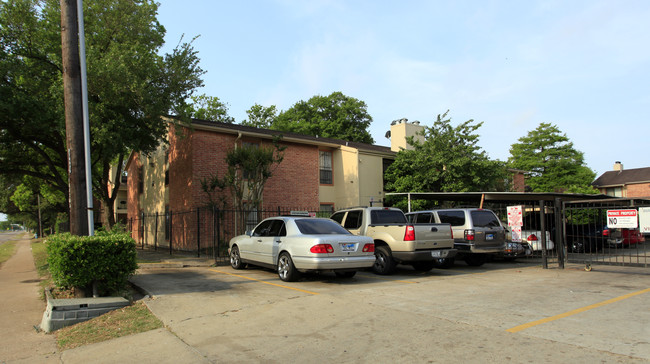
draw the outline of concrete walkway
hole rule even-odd
[[[60,363],[54,336],[39,332],[33,326],[39,326],[46,304],[40,297],[39,288],[39,279],[35,267],[29,239],[17,241],[17,252],[0,267],[0,343],[0,363]],[[7,240],[28,237],[29,235],[22,233],[2,233],[0,244]]]

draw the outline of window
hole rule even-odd
[[[348,235],[352,234],[346,230],[336,223],[332,221],[328,220],[312,219],[302,219],[294,221],[302,234],[311,235],[317,235],[340,234]]]
[[[332,171],[332,153],[328,151],[319,151],[319,160],[320,180],[320,184],[333,184]]]
[[[381,209],[383,210],[371,210],[370,214],[370,218],[371,224],[394,224],[392,223],[402,224],[407,222],[406,218],[403,212],[398,210],[387,210]]]
[[[353,211],[349,211],[346,218],[344,227],[348,229],[358,229],[360,228],[362,223],[363,211],[361,210],[351,210]]]
[[[138,191],[139,193],[143,193],[144,187],[144,173],[143,166],[141,166],[138,170]]]
[[[166,169],[165,172],[165,186],[168,186],[169,184],[169,169]]]
[[[328,218],[333,214],[334,210],[334,205],[332,204],[320,204],[319,212],[319,216]]]
[[[494,214],[490,211],[482,210],[484,211],[471,211],[471,215],[474,227],[483,227],[488,228],[493,227],[497,227],[501,226],[500,222]]]
[[[420,223],[427,224],[432,222],[433,221],[433,217],[432,213],[420,213],[422,214],[417,214],[417,216],[415,222],[416,223]]]
[[[620,187],[615,187],[613,188],[607,188],[606,191],[606,195],[614,197],[623,197],[622,194],[622,188]]]
[[[448,223],[454,226],[461,226],[465,224],[465,215],[464,211],[438,211],[438,216],[441,223]]]

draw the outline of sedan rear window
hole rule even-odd
[[[351,233],[345,229],[340,225],[333,221],[324,219],[299,219],[294,221],[302,234],[309,235],[318,235],[341,234],[346,234],[351,235]]]

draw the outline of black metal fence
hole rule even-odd
[[[214,259],[216,263],[226,262],[228,258],[227,250],[230,239],[252,229],[259,222],[265,218],[273,216],[293,214],[297,212],[322,217],[329,217],[331,213],[304,209],[289,209],[278,208],[273,210],[253,211],[224,210],[208,207],[204,207],[185,211],[170,211],[146,214],[142,213],[136,218],[130,218],[127,222],[127,227],[137,244],[138,248],[166,252],[170,254],[192,254],[198,257],[205,257]]]
[[[564,203],[564,227],[567,256],[567,262],[583,264],[588,267],[594,264],[645,267],[650,267],[650,245],[646,240],[646,236],[637,228],[608,228],[608,211],[615,211],[628,210],[635,211],[638,215],[640,208],[650,207],[650,201],[641,199],[612,199],[612,200],[577,202],[570,202]]]

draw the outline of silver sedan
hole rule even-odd
[[[350,278],[354,276],[357,270],[368,268],[374,264],[374,242],[370,237],[353,235],[336,222],[330,219],[301,217],[274,217],[263,220],[251,231],[244,235],[237,236],[231,239],[229,245],[230,262],[234,269],[243,269],[246,264],[251,264],[275,269],[282,281],[293,281],[298,279],[301,272],[333,272],[340,277]]]

